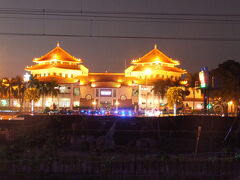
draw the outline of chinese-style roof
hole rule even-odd
[[[62,61],[75,62],[81,63],[83,61],[80,59],[76,58],[60,47],[58,43],[57,46],[49,52],[46,54],[38,58],[33,59],[34,62],[40,62],[52,60],[54,59]]]
[[[37,70],[46,69],[55,68],[66,69],[79,70],[81,69],[79,65],[71,65],[56,63],[52,63],[54,64],[38,64],[28,67],[26,67],[26,70],[30,71],[33,70]]]
[[[133,64],[150,63],[159,63],[172,64],[179,65],[179,62],[170,58],[163,53],[159,50],[157,48],[155,44],[155,48],[146,54],[142,57],[136,60],[133,60],[132,62]]]
[[[118,80],[121,79],[123,80],[124,78],[124,73],[90,73],[89,72],[88,77],[91,81],[92,78],[94,81],[101,82],[113,82]]]
[[[119,87],[120,85],[123,86],[128,86],[132,84],[133,80],[137,80],[136,79],[135,77],[125,77],[124,73],[89,73],[87,77],[81,76],[77,77],[81,82],[85,82],[82,84],[86,84],[90,83],[92,87],[93,83],[94,85],[94,87]]]
[[[155,71],[159,70],[162,71],[168,71],[180,73],[186,73],[186,71],[180,68],[176,67],[160,66],[153,66],[147,65],[149,66],[145,65],[144,66],[138,65],[140,66],[136,66],[133,70],[134,71],[143,71],[147,69],[149,69]]]
[[[62,84],[75,83],[79,81],[77,80],[72,78],[68,78],[57,76],[52,75],[50,76],[42,77],[38,77],[36,78],[40,81],[55,81],[60,84]]]

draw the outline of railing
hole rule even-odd
[[[44,175],[51,174],[74,174],[84,176],[123,176],[153,176],[157,177],[166,176],[183,176],[187,177],[189,176],[193,177],[206,176],[219,176],[230,177],[239,175],[240,163],[239,161],[232,158],[226,158],[224,159],[207,159],[203,160],[199,159],[176,159],[154,160],[143,160],[139,159],[125,160],[116,160],[108,159],[99,161],[75,159],[70,159],[26,160],[17,161],[13,162],[9,161],[4,162],[0,162],[0,174],[40,174]]]

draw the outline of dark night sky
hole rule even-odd
[[[125,59],[128,63],[134,58],[140,57],[152,49],[156,42],[158,48],[171,58],[180,60],[181,67],[191,72],[199,71],[202,66],[207,66],[211,69],[216,67],[220,63],[228,59],[234,59],[240,62],[240,41],[217,41],[195,40],[182,40],[142,39],[108,38],[80,37],[60,37],[38,36],[24,36],[0,35],[0,77],[12,77],[16,75],[24,75],[24,66],[33,64],[32,59],[41,56],[56,46],[56,42],[59,41],[61,46],[74,56],[83,59],[85,64],[90,70],[90,72],[102,72],[106,70],[109,72],[123,72]],[[123,21],[119,22],[95,21],[85,21],[59,20],[51,20],[47,17],[37,16],[41,19],[30,19],[2,18],[12,16],[17,17],[21,15],[12,15],[0,14],[0,33],[35,33],[70,34],[128,36],[177,37],[200,37],[240,39],[240,16],[232,17],[221,17],[221,19],[230,19],[239,20],[238,22],[230,23],[209,23],[204,22],[198,23],[194,21],[188,22],[171,22],[167,21],[153,22],[129,22]],[[225,14],[236,14],[240,15],[240,0],[136,0],[20,0],[0,0],[1,5],[0,8],[37,9],[97,11],[136,12],[173,13]]]

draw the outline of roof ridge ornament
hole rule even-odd
[[[57,47],[60,47],[60,44],[58,40],[57,45]]]
[[[154,49],[157,49],[157,44],[155,44],[154,47]]]

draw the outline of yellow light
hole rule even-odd
[[[93,83],[92,82],[91,87],[96,87],[96,85],[97,84]]]
[[[144,73],[145,75],[149,75],[153,73],[152,72],[151,69],[145,69]]]
[[[189,82],[187,81],[180,81],[181,86],[182,85],[185,85]]]
[[[94,101],[91,103],[95,106],[97,104],[96,101]]]
[[[128,86],[132,86],[132,82],[130,82],[129,81]]]
[[[120,104],[117,100],[115,103],[116,107],[117,106]]]
[[[58,55],[56,53],[53,57],[53,59],[58,59]]]
[[[84,82],[82,81],[81,80],[80,85],[84,85]]]
[[[228,104],[228,105],[232,105],[233,103],[233,101],[229,101]]]
[[[124,81],[122,79],[118,79],[118,80],[116,81],[120,83]]]

